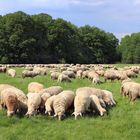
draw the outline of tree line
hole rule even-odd
[[[118,48],[119,43],[118,39],[111,33],[105,31],[94,26],[87,25],[80,27],[75,26],[75,25],[60,18],[54,19],[49,15],[44,13],[33,15],[29,15],[19,10],[18,12],[7,14],[3,16],[0,16],[0,63],[18,63],[16,64],[23,63],[86,63],[84,64],[93,63],[114,63],[119,60],[126,63],[124,56],[124,51],[128,56],[126,49],[127,44],[124,43],[126,42],[130,44],[129,39],[123,39],[119,47]],[[133,59],[133,61],[126,61],[134,63],[136,58],[139,62],[138,57]],[[135,49],[137,50],[140,48],[138,47]],[[131,55],[126,57],[133,57]],[[135,54],[137,52],[133,50]]]
[[[137,64],[140,63],[140,32],[138,33],[134,33],[130,35],[128,35],[123,38],[122,39],[120,44],[118,48],[117,48],[119,55],[119,60],[123,63],[129,63],[133,64],[133,63]]]

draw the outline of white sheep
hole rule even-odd
[[[41,98],[40,94],[36,93],[28,93],[27,95],[28,99],[27,102],[28,110],[26,114],[26,116],[30,116],[29,117],[33,115],[36,115],[37,114],[37,110],[38,110],[41,103]]]
[[[53,107],[55,115],[53,116],[58,116],[58,118],[60,121],[70,107],[72,106],[74,99],[74,92],[69,90],[66,90],[62,92],[57,95],[56,96],[53,102]]]

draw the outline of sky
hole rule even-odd
[[[140,32],[140,0],[0,0],[0,15],[4,15],[8,13],[10,13],[18,11],[22,11],[28,13],[26,14],[31,14],[46,13],[50,15],[54,18],[62,18],[65,20],[69,21],[78,26],[83,26],[88,24],[89,25],[98,27],[106,31],[107,32],[112,32],[116,37],[120,39],[126,35],[130,35],[132,33],[136,32]]]

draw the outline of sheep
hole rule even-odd
[[[88,78],[88,71],[83,71],[82,76],[83,80],[85,78]]]
[[[7,84],[0,84],[0,94],[2,91],[3,90],[7,88],[16,88],[14,86]]]
[[[78,78],[82,78],[82,75],[83,71],[82,70],[78,70],[76,73],[76,77]]]
[[[66,91],[63,91],[57,95],[56,96],[53,102],[53,106],[54,112],[55,113],[54,117],[58,116],[58,118],[60,121],[70,107],[72,106],[74,99],[74,92],[69,90],[64,90]]]
[[[57,80],[60,74],[59,72],[52,72],[51,75],[51,79],[53,80]]]
[[[129,89],[131,85],[131,84],[133,81],[132,80],[128,78],[128,79],[122,81],[122,82],[120,90],[121,95],[124,97],[129,95]]]
[[[101,105],[99,99],[96,95],[92,95],[90,96],[91,100],[91,105],[92,109],[97,110],[100,114],[102,117],[106,111]]]
[[[80,116],[82,117],[82,114],[89,110],[90,105],[91,103],[91,99],[88,95],[84,94],[79,94],[75,96],[74,103],[74,112],[72,113],[75,117],[75,121],[79,115]]]
[[[18,101],[18,108],[19,112],[24,113],[26,113],[27,109],[27,98],[23,91],[22,91],[19,89],[15,87],[9,87],[11,88],[7,88],[6,87],[5,92],[12,92],[16,94]]]
[[[12,77],[15,77],[16,75],[16,71],[13,69],[9,69],[7,72],[8,75]]]
[[[15,114],[18,108],[18,101],[17,97],[15,93],[11,91],[3,90],[1,93],[1,105],[2,107],[6,107],[7,109],[7,116],[10,117]]]
[[[40,91],[44,89],[44,85],[40,83],[36,82],[32,82],[28,84],[28,92],[30,92],[35,93],[33,92],[38,93],[40,92]]]
[[[92,70],[93,71],[89,71],[88,74],[88,78],[92,80],[94,78],[99,78],[99,76],[96,72]]]
[[[71,82],[71,80],[68,76],[64,74],[60,74],[58,78],[58,82],[62,82],[66,81],[67,82]]]
[[[132,77],[133,78],[137,77],[137,74],[131,70],[126,70],[126,72],[125,70],[126,74],[130,79]]]
[[[52,95],[56,95],[63,91],[63,88],[60,86],[50,86],[52,87],[42,89],[40,92],[40,94],[47,93],[49,93],[52,97]]]
[[[98,78],[100,77],[94,77],[92,81],[92,83],[99,84],[103,82]]]
[[[82,88],[78,88],[76,91],[76,95],[81,95],[82,94],[90,96],[91,95],[95,95],[99,98],[100,102],[103,106],[103,107],[109,104],[110,100],[110,98],[104,93],[105,92],[100,89],[89,87],[80,87]]]
[[[45,111],[45,102],[52,96],[50,94],[45,92],[45,94],[44,92],[41,96],[41,103],[39,109],[40,112],[44,113]]]
[[[41,98],[40,94],[36,93],[28,93],[27,95],[28,99],[27,102],[28,110],[26,114],[26,116],[30,116],[29,117],[33,115],[36,115],[38,110],[41,103]]]
[[[29,77],[33,78],[34,77],[38,75],[39,74],[33,71],[25,70],[23,71],[22,72],[22,78]]]
[[[1,66],[3,67],[0,67],[0,72],[4,72],[5,73],[7,69],[5,66]]]
[[[107,105],[111,106],[110,105],[112,106],[117,104],[116,103],[115,101],[114,101],[112,92],[111,92],[107,90],[101,90],[104,92],[106,100]]]
[[[64,71],[61,73],[66,75],[70,78],[75,78],[76,77],[74,72],[72,71],[70,71],[66,70],[68,71]]]
[[[139,83],[131,82],[130,85],[128,92],[129,94],[130,102],[134,102],[136,99],[136,98],[140,96],[140,84]]]
[[[118,79],[115,72],[113,71],[115,70],[106,70],[104,76],[105,81],[111,79],[109,80],[114,81],[116,79]]]
[[[34,67],[33,70],[33,72],[38,73],[40,75],[47,75],[47,69],[40,67]]]
[[[55,99],[56,95],[54,95],[50,97],[46,100],[45,105],[45,114],[51,115],[53,112],[53,103]]]

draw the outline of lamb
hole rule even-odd
[[[63,91],[63,88],[60,86],[50,86],[52,87],[42,89],[40,92],[40,94],[47,93],[49,93],[52,97],[52,95],[56,95]]]
[[[71,80],[68,76],[64,74],[60,74],[58,78],[58,82],[62,82],[66,81],[67,82],[71,82]]]
[[[53,108],[53,103],[55,99],[56,95],[54,95],[50,97],[46,100],[45,105],[45,114],[51,115],[52,114],[54,109]]]
[[[89,95],[83,94],[79,95],[81,94],[79,94],[75,96],[74,103],[74,110],[73,114],[75,117],[75,121],[79,115],[80,116],[82,117],[82,114],[89,110],[90,105],[91,103],[91,99]]]
[[[37,110],[38,110],[41,103],[41,98],[40,94],[36,93],[28,93],[27,95],[28,99],[27,102],[28,110],[26,114],[26,116],[30,116],[29,117],[33,115],[36,115],[37,114]]]
[[[44,89],[44,85],[40,83],[36,82],[32,82],[28,84],[28,92],[30,92],[35,93],[33,92],[38,93],[40,92],[40,91]]]
[[[16,75],[16,71],[13,69],[9,69],[7,72],[8,75],[12,77],[15,77]]]
[[[60,121],[70,107],[72,106],[74,99],[74,92],[69,90],[66,90],[62,92],[57,95],[56,96],[53,102],[53,107],[55,115],[53,116],[58,116],[58,118]]]
[[[3,90],[1,93],[1,105],[2,107],[6,107],[7,109],[7,116],[10,117],[15,114],[18,108],[18,101],[17,97],[15,93],[11,91]]]
[[[101,105],[99,99],[96,95],[92,95],[90,96],[91,100],[91,105],[92,109],[93,109],[99,112],[102,117],[106,111]]]

